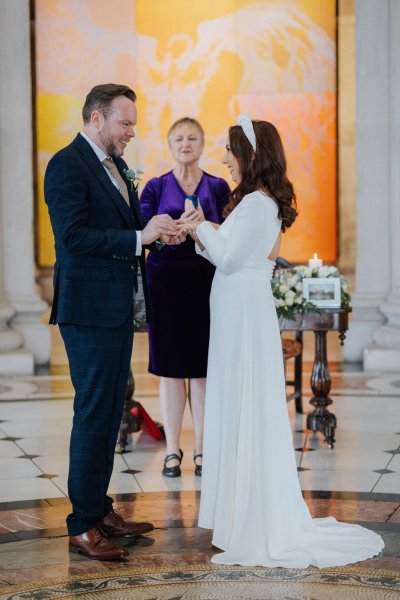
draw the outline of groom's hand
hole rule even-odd
[[[181,231],[175,236],[168,236],[164,235],[160,236],[160,240],[166,244],[169,245],[178,245],[186,241],[187,236],[185,232]]]
[[[178,236],[180,233],[174,220],[167,214],[153,216],[143,230],[141,234],[142,245],[147,245],[164,236],[173,237]]]

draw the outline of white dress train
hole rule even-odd
[[[314,565],[318,567],[339,566],[363,560],[378,554],[384,546],[382,538],[374,532],[357,525],[341,523],[330,517],[313,520],[300,490],[286,401],[281,340],[275,306],[270,284],[274,263],[266,258],[273,248],[281,227],[276,203],[262,192],[254,192],[245,196],[217,231],[209,222],[202,223],[197,230],[198,237],[206,248],[202,253],[196,245],[197,251],[216,266],[210,299],[211,323],[207,380],[202,487],[199,520],[199,527],[213,529],[213,544],[224,551],[211,557],[213,563],[255,566],[300,568]]]

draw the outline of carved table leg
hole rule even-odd
[[[303,345],[303,331],[297,331],[295,337],[296,341],[301,344],[301,350],[300,354],[295,357],[294,362],[294,374],[295,396],[295,402],[296,412],[301,414],[303,413],[302,394],[302,367]]]
[[[308,414],[307,419],[307,427],[313,431],[319,431],[323,433],[329,448],[333,448],[335,440],[335,430],[337,423],[335,415],[326,408],[333,402],[328,396],[331,386],[331,379],[327,361],[327,331],[314,331],[315,335],[315,357],[313,369],[311,377],[311,387],[314,397],[309,401],[314,408],[313,412]]]

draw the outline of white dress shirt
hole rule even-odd
[[[80,131],[80,135],[87,141],[95,153],[101,163],[106,159],[110,157],[96,144],[90,139],[84,131]],[[136,237],[137,241],[136,248],[136,255],[140,256],[142,252],[141,234],[141,230],[136,230]],[[110,170],[104,165],[102,165],[107,174],[115,187],[120,191],[120,187],[118,182],[113,176]]]

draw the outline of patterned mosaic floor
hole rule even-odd
[[[384,493],[400,493],[400,426],[398,418],[400,390],[397,386],[400,377],[396,374],[383,376],[339,371],[333,373],[334,411],[339,420],[334,451],[327,448],[320,434],[313,434],[305,428],[305,415],[295,415],[293,402],[288,404],[293,430],[294,444],[302,489],[309,490],[352,491]],[[0,378],[0,501],[61,497],[65,497],[67,485],[69,429],[72,417],[72,389],[68,375],[42,376],[27,378]],[[185,453],[182,479],[166,480],[160,473],[165,451],[164,445],[140,433],[132,436],[131,452],[116,456],[111,488],[111,493],[126,493],[148,491],[178,491],[200,489],[200,480],[194,477],[192,459],[193,448],[190,415],[188,411],[185,415],[181,446]],[[137,397],[156,421],[162,421],[153,377],[138,372],[137,377]],[[310,393],[306,386],[309,372],[305,371],[305,406],[307,411]]]
[[[243,600],[269,599],[274,600],[347,600],[351,598],[363,600],[385,600],[398,599],[400,592],[400,576],[391,571],[361,569],[356,567],[319,570],[311,568],[305,570],[285,569],[245,569],[241,567],[226,567],[203,565],[193,565],[185,568],[171,568],[162,570],[158,568],[136,569],[128,569],[118,575],[107,572],[55,581],[45,581],[32,585],[17,585],[11,595],[0,595],[0,599],[25,600],[41,598],[75,598],[98,599],[109,598],[113,600],[126,599],[149,600],[218,599]]]
[[[343,368],[338,342],[331,338],[329,352],[331,360],[333,411],[338,419],[337,442],[333,451],[327,448],[321,436],[305,429],[305,415],[295,415],[293,401],[288,404],[301,486],[313,516],[318,517],[330,514],[341,520],[360,523],[381,533],[386,545],[383,555],[364,562],[348,571],[316,571],[224,569],[208,564],[212,551],[209,534],[197,528],[197,516],[201,479],[194,477],[192,459],[193,445],[189,412],[185,415],[181,447],[185,453],[182,479],[166,480],[160,473],[166,446],[141,433],[133,435],[129,453],[115,456],[115,467],[110,490],[127,519],[154,521],[156,530],[130,545],[130,558],[123,563],[103,563],[68,554],[65,517],[69,510],[66,488],[68,439],[72,412],[72,390],[63,349],[53,329],[55,340],[51,372],[42,371],[33,377],[0,377],[0,598],[54,598],[83,597],[161,599],[268,598],[292,600],[400,598],[398,575],[400,571],[400,427],[399,422],[400,374],[363,373],[357,367]],[[147,343],[144,334],[136,336],[133,365],[136,381],[136,396],[156,420],[162,421],[158,403],[158,380],[147,373]],[[313,341],[306,340],[304,371],[305,411],[310,397],[309,382]]]

